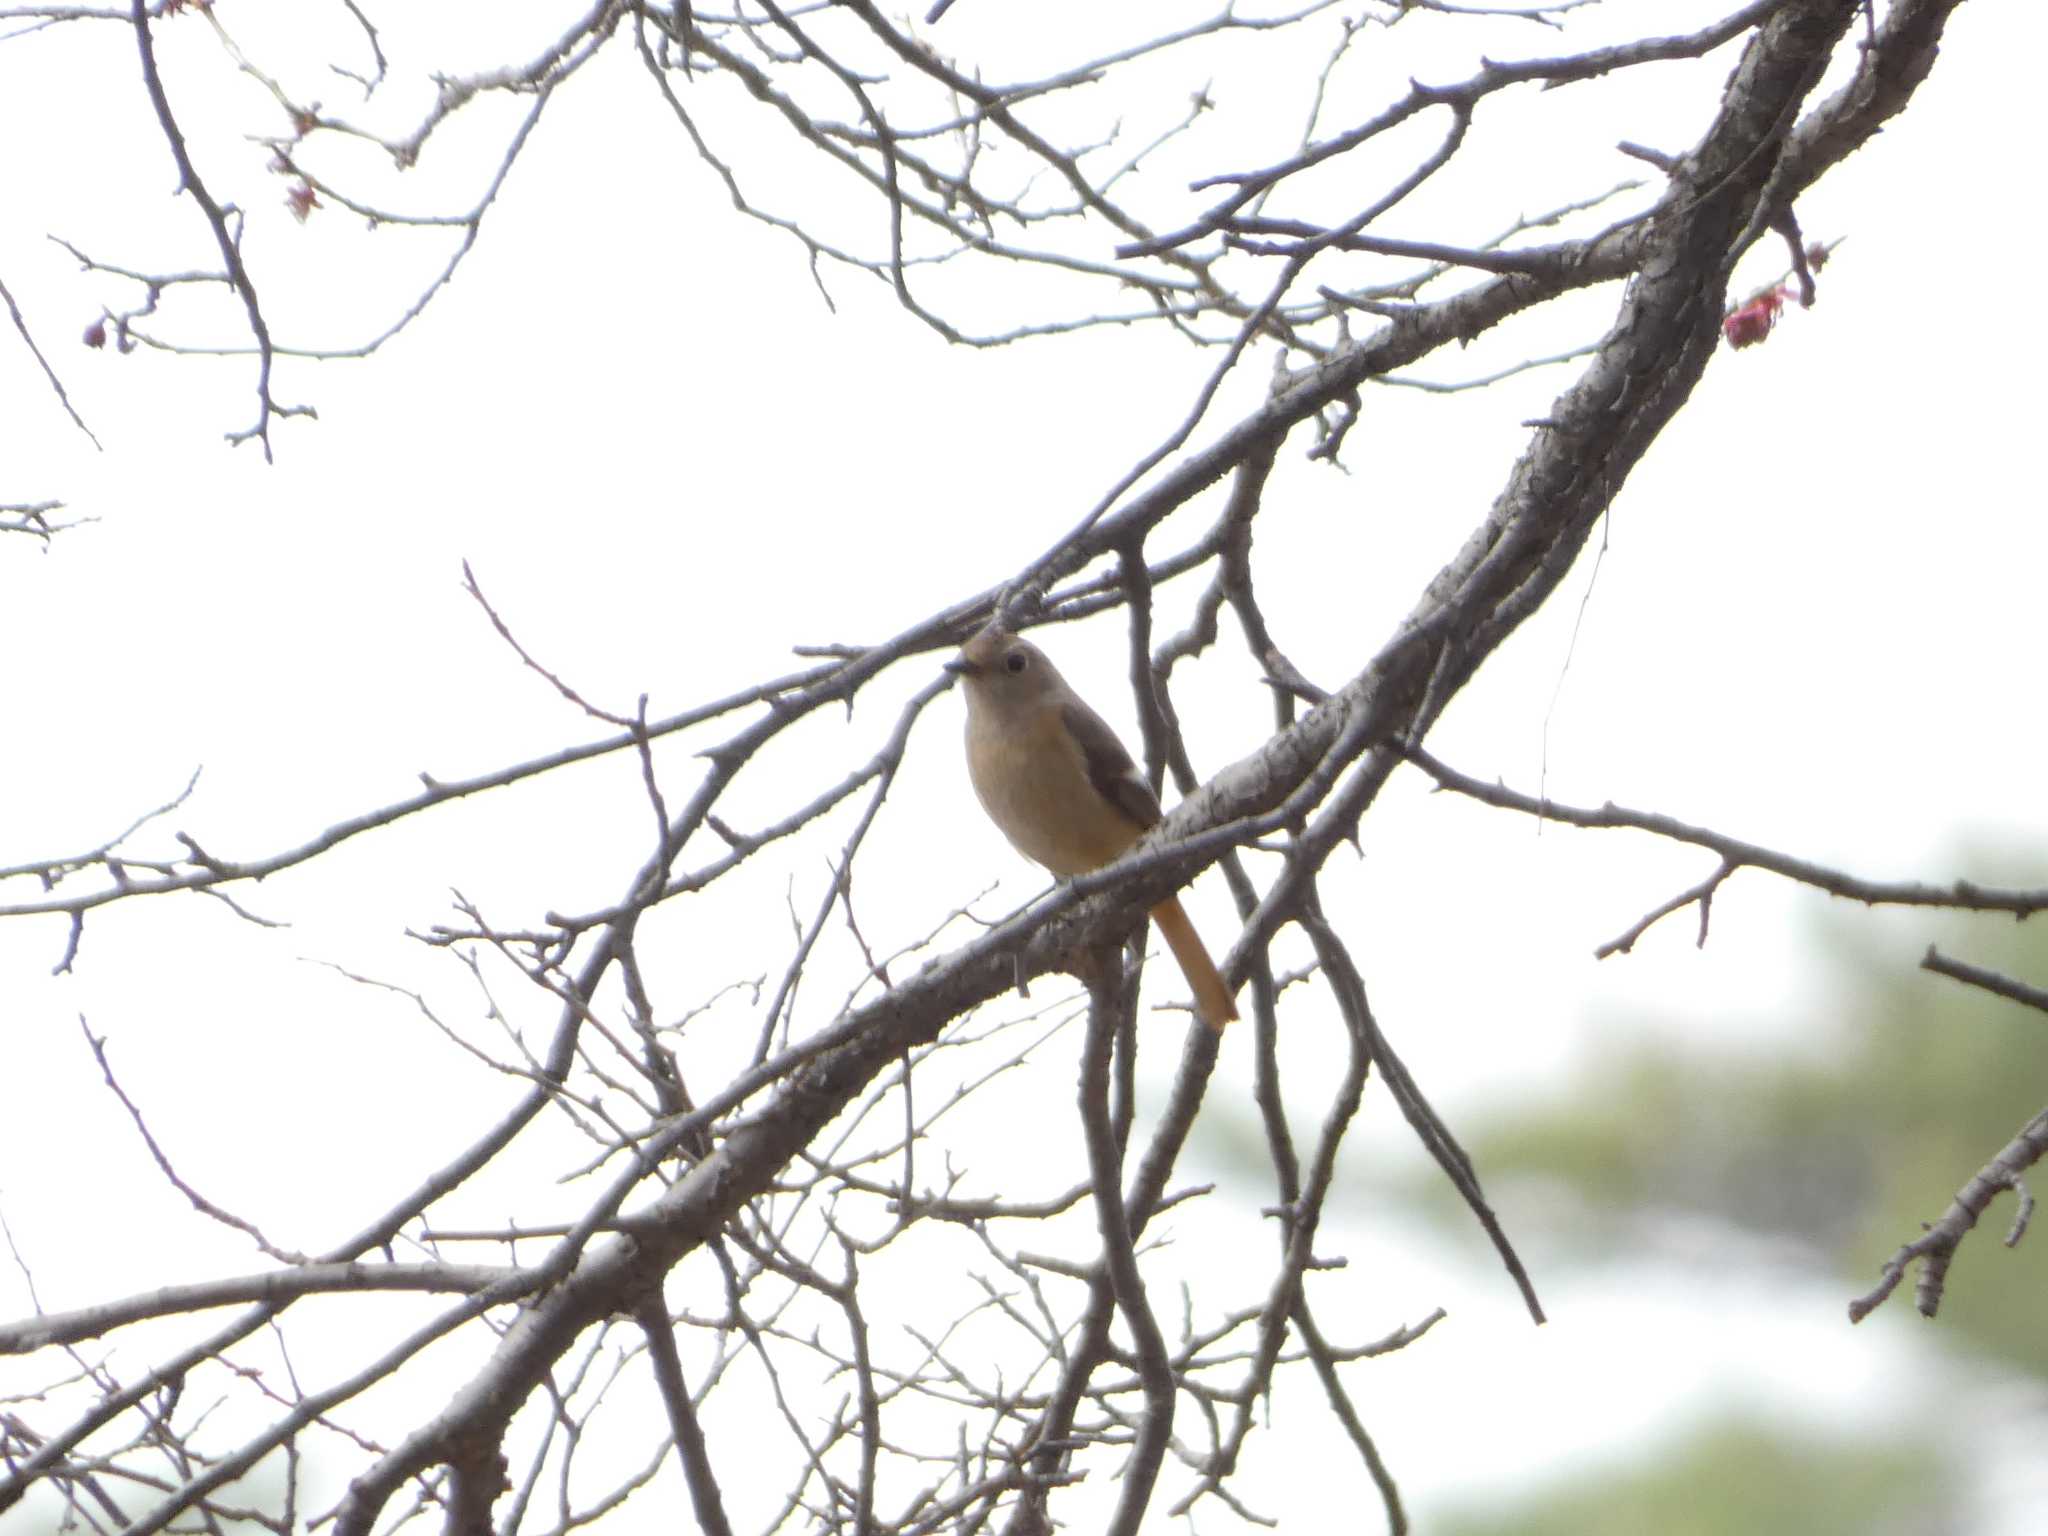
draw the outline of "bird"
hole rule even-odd
[[[1131,848],[1163,816],[1159,800],[1112,729],[1080,698],[1039,648],[996,623],[976,632],[945,667],[962,679],[966,703],[966,754],[970,780],[985,812],[1016,849],[1058,877],[1067,878],[1104,866]],[[1218,1031],[1238,1014],[1231,992],[1176,896],[1169,896],[1149,912],[1193,991],[1197,1016]]]

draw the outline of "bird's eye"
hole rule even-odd
[[[1020,674],[1026,670],[1028,660],[1026,652],[1019,650],[1008,653],[1004,659],[1005,670],[1011,674]]]

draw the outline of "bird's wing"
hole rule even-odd
[[[1064,724],[1081,748],[1088,777],[1097,792],[1142,831],[1160,821],[1163,812],[1156,796],[1111,728],[1087,705],[1075,699],[1063,705]]]

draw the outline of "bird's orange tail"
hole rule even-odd
[[[1170,898],[1151,910],[1151,917],[1177,960],[1192,991],[1199,1017],[1219,1032],[1226,1023],[1238,1017],[1231,992],[1177,898]]]

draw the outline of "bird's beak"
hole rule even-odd
[[[982,668],[962,655],[957,655],[943,664],[943,670],[962,677],[974,677],[981,672]]]

